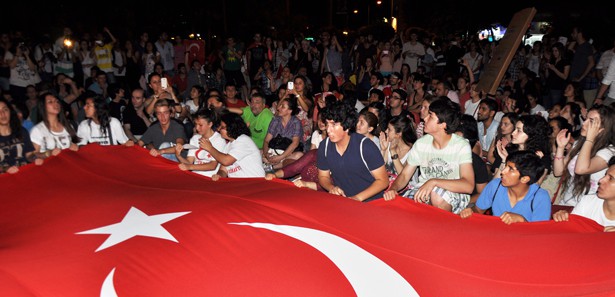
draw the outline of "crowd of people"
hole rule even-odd
[[[565,38],[549,35],[531,45],[520,45],[495,94],[477,88],[484,68],[489,63],[498,42],[455,36],[436,38],[416,29],[401,31],[389,40],[368,34],[345,43],[336,32],[323,30],[315,41],[298,35],[288,42],[256,33],[246,47],[229,35],[224,45],[205,60],[191,59],[183,40],[162,31],[154,42],[146,31],[136,40],[117,40],[109,29],[77,39],[69,27],[56,40],[46,37],[35,43],[21,35],[4,33],[0,35],[0,91],[0,173],[17,174],[20,166],[30,163],[43,165],[45,159],[88,144],[138,146],[146,148],[153,157],[163,157],[178,163],[178,169],[199,173],[212,179],[244,177],[291,180],[297,187],[326,192],[363,202],[409,198],[468,218],[474,213],[486,213],[500,217],[505,224],[550,220],[567,221],[570,212],[593,219],[610,231],[615,228],[615,112],[615,88],[609,88],[615,77],[615,47],[598,48],[579,25]]]

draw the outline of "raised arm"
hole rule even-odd
[[[574,172],[579,175],[583,175],[595,173],[608,167],[607,161],[602,158],[598,156],[591,156],[591,151],[595,144],[596,139],[602,135],[597,134],[602,131],[601,124],[599,118],[594,119],[596,120],[590,120],[588,124],[586,138],[583,143],[576,162]]]

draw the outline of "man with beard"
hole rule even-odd
[[[479,138],[480,143],[483,151],[482,156],[486,156],[493,141],[497,134],[497,130],[500,122],[494,119],[498,109],[497,103],[494,99],[486,98],[487,99],[482,99],[479,105],[479,109],[477,114]]]

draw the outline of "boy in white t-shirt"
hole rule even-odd
[[[207,139],[216,150],[221,151],[226,147],[226,141],[219,133],[214,130],[218,125],[217,117],[214,110],[204,109],[195,114],[193,119],[197,133],[192,136],[189,143],[190,147],[186,158],[181,155],[183,149],[187,148],[180,144],[175,147],[175,154],[181,164],[178,165],[181,170],[190,170],[205,176],[212,177],[219,169],[219,163],[213,157],[210,152],[201,147],[200,142]]]
[[[430,104],[429,113],[425,120],[425,135],[416,141],[409,154],[406,165],[391,186],[384,194],[385,200],[391,200],[408,184],[416,169],[420,167],[420,172],[418,184],[404,196],[412,198],[417,202],[423,202],[457,214],[467,206],[475,184],[471,149],[468,140],[454,133],[460,121],[460,109],[458,104],[453,102],[447,97],[442,96]]]

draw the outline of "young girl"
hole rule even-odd
[[[562,129],[556,137],[557,148],[553,163],[553,167],[555,176],[562,176],[562,193],[556,204],[574,206],[582,195],[595,193],[598,187],[598,180],[604,176],[608,166],[609,159],[615,155],[615,148],[612,144],[615,139],[615,112],[612,107],[604,106],[590,108],[588,117],[583,123],[579,138],[574,144],[571,150],[566,154],[566,147],[572,138],[568,129]]]
[[[34,148],[28,134],[27,130],[23,128],[17,114],[16,110],[12,108],[6,99],[0,97],[0,152],[3,152],[2,158],[0,158],[0,174],[5,173],[18,173],[19,167],[33,161],[35,157],[34,152]],[[43,164],[37,160],[37,164]]]
[[[203,138],[199,141],[201,148],[206,149],[217,162],[221,165],[217,173],[211,176],[213,181],[217,181],[221,177],[241,178],[242,177],[265,177],[265,172],[262,165],[262,154],[250,136],[250,131],[243,119],[238,114],[232,113],[225,113],[221,115],[219,130],[222,137],[227,140],[227,144],[222,152],[215,148],[209,139]]]
[[[421,138],[424,134],[424,126],[425,120],[427,117],[429,113],[429,107],[431,103],[431,102],[435,101],[438,97],[427,94],[425,98],[422,102],[421,104],[420,115],[420,121],[418,125],[417,124],[416,132],[417,138]]]
[[[78,151],[78,145],[79,139],[75,132],[74,128],[70,125],[58,98],[49,92],[45,92],[39,96],[38,109],[42,117],[42,121],[33,127],[30,136],[38,158],[44,159],[50,156],[56,156],[64,149],[70,149],[74,151]]]
[[[213,147],[220,151],[224,149],[226,142],[219,133],[212,129],[217,126],[217,119],[215,111],[207,109],[202,109],[193,115],[193,120],[197,134],[192,136],[189,143],[191,147],[188,151],[186,159],[181,154],[184,148],[183,144],[178,144],[175,148],[175,154],[180,164],[178,165],[181,170],[189,170],[202,175],[210,177],[217,172],[219,168],[219,164],[211,155],[208,151],[201,147],[199,143],[202,138],[209,140]]]
[[[514,130],[511,135],[511,144],[507,148],[503,145],[501,140],[497,142],[497,151],[502,160],[501,164],[494,174],[494,178],[499,178],[501,172],[504,168],[508,154],[514,151],[528,150],[534,152],[540,157],[545,169],[545,173],[541,175],[541,177],[537,183],[541,184],[546,174],[550,172],[552,162],[551,153],[551,148],[548,139],[550,128],[547,122],[542,116],[536,115],[522,115],[519,119]]]
[[[491,166],[492,172],[501,165],[502,161],[501,157],[497,153],[496,147],[499,143],[506,148],[511,142],[512,136],[512,132],[514,131],[518,117],[516,113],[510,112],[503,115],[499,125],[497,134],[489,148],[487,156],[487,160]]]
[[[364,109],[359,115],[356,127],[356,132],[366,137],[374,142],[380,150],[380,140],[376,135],[380,134],[378,127],[378,117],[367,109]]]
[[[85,145],[91,143],[97,143],[101,145],[110,145],[123,144],[127,146],[133,146],[134,142],[127,137],[119,120],[109,115],[109,107],[104,99],[97,97],[86,98],[84,107],[86,119],[81,122],[78,127],[77,134],[80,139],[78,145]]]
[[[380,132],[380,142],[381,152],[386,163],[386,167],[390,182],[393,182],[397,176],[402,170],[406,163],[409,153],[409,152],[417,138],[416,137],[413,121],[407,117],[399,116],[393,118],[388,122],[386,132]]]

